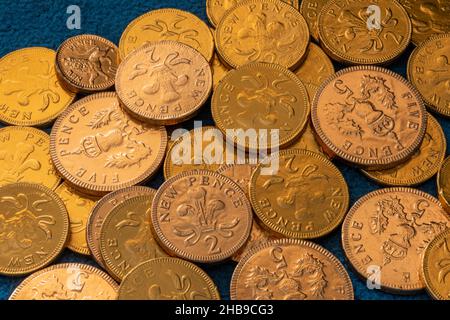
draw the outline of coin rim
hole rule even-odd
[[[66,169],[62,164],[56,151],[56,143],[58,131],[60,130],[62,121],[73,111],[84,104],[93,100],[105,98],[116,98],[120,102],[119,98],[115,92],[100,92],[85,97],[70,105],[58,118],[51,130],[50,139],[50,151],[51,157],[56,169],[59,173],[66,181],[70,186],[82,192],[90,194],[94,196],[118,190],[141,183],[149,179],[154,175],[161,165],[163,161],[167,144],[167,132],[164,126],[154,127],[155,131],[159,131],[161,136],[161,145],[155,160],[147,170],[140,175],[134,178],[116,185],[104,186],[106,185],[96,185],[81,181],[66,170]],[[126,117],[130,117],[123,108],[122,111]]]
[[[56,264],[43,269],[36,272],[32,274],[23,280],[16,288],[7,300],[16,300],[15,298],[26,285],[33,280],[43,274],[58,269],[67,269],[71,268],[89,271],[97,275],[113,288],[116,293],[116,299],[117,297],[119,285],[107,274],[103,271],[97,268],[87,264],[81,263],[63,263],[59,264]]]
[[[115,80],[115,76],[108,81],[98,84],[91,85],[82,83],[71,78],[66,72],[67,68],[61,68],[62,64],[61,57],[62,51],[66,49],[66,47],[71,45],[81,40],[87,39],[91,40],[92,39],[98,42],[105,44],[110,47],[108,50],[112,49],[116,52],[117,60],[117,68],[120,64],[120,56],[118,48],[114,43],[107,39],[103,37],[97,35],[91,34],[82,34],[80,35],[72,36],[61,43],[56,52],[55,65],[56,71],[62,73],[60,78],[61,82],[65,82],[67,86],[70,91],[78,92],[91,93],[99,91],[107,90],[114,86]]]
[[[354,300],[354,288],[350,276],[345,268],[338,258],[325,248],[315,243],[306,240],[296,239],[291,239],[283,238],[285,239],[270,240],[250,250],[241,258],[232,275],[230,286],[230,300],[238,300],[237,293],[237,289],[239,286],[238,280],[241,273],[246,264],[254,255],[267,248],[275,245],[284,246],[297,246],[301,247],[303,246],[317,251],[329,259],[338,270],[345,281],[345,290],[351,294],[346,300]]]
[[[326,235],[337,229],[344,219],[349,209],[350,197],[349,189],[346,181],[343,175],[337,167],[327,158],[317,153],[304,149],[292,148],[290,149],[281,150],[265,158],[263,162],[259,163],[255,170],[253,171],[249,185],[249,200],[259,221],[267,228],[280,236],[296,239],[301,239],[305,240],[310,239],[315,239]],[[281,157],[288,155],[297,155],[315,158],[331,169],[334,173],[342,186],[344,199],[344,206],[332,223],[328,223],[326,227],[316,231],[310,232],[305,231],[295,232],[287,230],[270,221],[262,211],[258,203],[256,188],[256,180],[262,166],[265,162],[274,157]]]
[[[319,30],[318,26],[318,22],[319,16],[321,10],[317,11],[316,22],[317,28],[313,29],[308,22],[309,21],[306,17],[306,9],[307,11],[306,4],[312,3],[308,0],[302,0],[300,4],[299,12],[302,14],[306,21],[310,32],[310,36],[318,43],[320,42],[318,30]],[[323,7],[327,2],[329,0],[322,1],[318,0],[320,1]],[[319,1],[313,1],[317,3]]]
[[[446,216],[448,222],[450,223],[450,217],[445,212],[440,202],[433,196],[427,193],[417,189],[405,187],[393,187],[387,188],[378,189],[367,194],[358,199],[350,209],[347,214],[342,225],[341,234],[341,245],[349,263],[360,278],[367,279],[367,274],[360,270],[365,270],[361,265],[358,259],[355,258],[352,252],[350,243],[349,242],[349,236],[350,221],[357,210],[364,205],[366,201],[374,197],[393,192],[409,193],[424,198],[433,203],[442,209],[443,216]],[[426,285],[420,280],[418,281],[423,283],[410,284],[406,284],[402,287],[395,284],[383,282],[381,284],[381,290],[388,293],[401,294],[411,294],[424,289]],[[416,271],[420,274],[420,269]]]
[[[335,3],[340,0],[329,0],[323,7],[318,16],[318,28],[320,43],[323,49],[335,60],[347,64],[368,65],[373,64],[382,65],[391,63],[401,55],[408,47],[412,37],[412,24],[409,15],[404,7],[396,0],[390,0],[386,2],[395,5],[403,12],[408,28],[408,33],[406,36],[405,46],[395,46],[395,48],[390,54],[386,54],[381,57],[376,57],[372,59],[366,58],[360,58],[342,52],[330,43],[327,37],[325,37],[323,27],[325,25],[323,21],[324,17],[333,5],[343,10]]]
[[[440,149],[441,153],[440,158],[437,163],[434,164],[430,170],[430,168],[421,175],[417,177],[412,177],[404,179],[400,179],[393,177],[388,176],[384,174],[380,175],[373,175],[370,171],[362,169],[360,171],[366,176],[372,180],[384,186],[415,186],[425,182],[432,178],[440,169],[445,158],[447,146],[445,134],[442,127],[439,123],[437,119],[428,113],[427,118],[437,129],[438,133],[441,137],[441,142]],[[421,142],[419,149],[419,151],[422,144]],[[402,171],[401,167],[398,171]],[[428,128],[428,122],[427,124],[427,130]]]
[[[47,266],[55,260],[63,251],[68,240],[69,232],[69,217],[65,205],[58,195],[52,190],[40,184],[29,183],[25,182],[19,182],[1,186],[1,189],[12,188],[16,187],[19,189],[26,191],[31,188],[36,192],[41,191],[51,198],[59,209],[58,214],[60,214],[62,218],[62,236],[53,248],[51,253],[47,255],[47,257],[38,263],[30,267],[25,267],[12,270],[9,268],[0,267],[0,275],[13,276],[17,276],[26,275],[34,272]]]
[[[436,183],[438,192],[438,196],[439,200],[442,205],[442,206],[447,213],[450,213],[450,199],[446,199],[440,182],[441,182],[442,171],[446,168],[450,166],[450,156],[447,156],[442,163],[441,167],[438,172],[437,175]]]
[[[196,265],[188,261],[173,257],[158,257],[160,258],[151,259],[143,262],[134,267],[124,278],[119,287],[117,300],[134,300],[132,299],[121,299],[120,294],[124,284],[128,277],[131,277],[136,270],[148,264],[149,265],[160,262],[165,263],[165,262],[177,264],[183,266],[200,276],[205,282],[212,296],[215,296],[211,299],[220,300],[220,294],[217,287],[214,282],[205,271]]]
[[[427,112],[420,95],[415,87],[410,84],[404,77],[390,70],[377,66],[367,65],[349,67],[342,69],[326,79],[319,88],[315,96],[311,105],[311,118],[315,131],[320,139],[327,148],[341,159],[350,163],[369,169],[385,169],[394,167],[406,159],[417,150],[420,146],[426,131],[427,117]],[[406,86],[415,97],[419,108],[423,115],[420,125],[420,129],[417,137],[408,148],[395,156],[386,157],[379,159],[362,159],[340,150],[324,133],[322,129],[321,120],[319,120],[317,112],[319,99],[320,99],[324,90],[334,80],[348,73],[359,72],[357,71],[379,72],[393,78]]]
[[[233,256],[245,244],[249,237],[253,221],[253,214],[250,202],[241,187],[231,179],[225,176],[209,170],[194,169],[194,170],[185,171],[166,180],[159,188],[153,200],[151,214],[151,222],[153,234],[163,250],[172,255],[175,255],[183,259],[199,263],[213,263],[223,261]],[[158,209],[159,200],[165,191],[166,187],[171,185],[178,180],[183,179],[189,176],[195,176],[198,175],[203,175],[225,180],[224,182],[230,185],[242,197],[244,206],[246,207],[248,215],[248,219],[244,235],[240,237],[239,241],[227,251],[223,251],[219,254],[205,255],[197,255],[189,253],[183,250],[183,248],[178,248],[173,244],[171,240],[167,238],[160,228]]]

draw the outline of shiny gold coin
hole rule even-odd
[[[312,43],[310,43],[307,55],[305,60],[299,68],[294,72],[296,76],[300,79],[305,86],[309,97],[311,102],[313,100],[316,93],[320,86],[327,78],[335,73],[334,67],[331,61],[328,57],[323,51],[320,47]]]
[[[52,190],[59,184],[60,178],[55,169],[51,160],[49,151],[50,139],[48,135],[43,131],[29,127],[8,126],[0,129],[0,186],[11,183],[18,182],[38,183]]]
[[[289,149],[273,154],[262,162],[253,173],[250,184],[250,200],[257,217],[266,228],[282,236],[292,238],[311,239],[323,236],[333,231],[343,220],[347,211],[349,203],[349,192],[344,177],[333,163],[324,157],[306,150],[296,149]],[[278,159],[278,169],[274,166]]]
[[[85,255],[90,255],[90,251],[87,244],[86,233],[86,227],[88,218],[91,211],[98,199],[82,194],[70,187],[65,183],[63,183],[54,191],[61,199],[64,203],[68,213],[70,222],[70,228],[68,241],[66,245],[69,249],[77,253]]]
[[[53,191],[39,184],[19,183],[14,183],[0,187],[0,274],[15,276],[28,274],[44,267],[54,261],[64,248],[69,233],[69,218],[63,202]]]
[[[120,281],[135,267],[141,263],[155,258],[167,256],[167,255],[153,238],[150,225],[150,214],[152,203],[156,190],[152,194],[137,196],[126,200],[112,209],[105,218],[101,227],[99,245],[100,243],[100,252],[105,266],[111,275],[116,279]]]
[[[165,257],[150,260],[142,263],[136,267],[125,277],[120,286],[118,300],[220,300],[220,296],[217,288],[211,278],[201,269],[192,263],[176,258]]]
[[[319,35],[318,18],[321,11],[323,7],[324,7],[328,0],[302,0],[300,7],[300,12],[304,17],[308,25],[311,35],[316,42],[319,42]]]
[[[232,300],[354,300],[354,294],[351,280],[346,270],[337,258],[321,246],[310,242],[292,239],[283,239],[275,241],[266,242],[255,248],[243,257],[237,266],[232,277],[230,289],[230,296]]]
[[[206,0],[206,11],[208,19],[215,28],[223,17],[226,11],[232,8],[243,0]],[[290,5],[299,10],[299,0],[281,0],[281,1]]]
[[[427,122],[427,127],[425,135],[420,147],[408,161],[391,169],[376,171],[369,171],[361,170],[365,175],[377,182],[384,185],[399,186],[413,186],[425,182],[436,174],[439,170],[444,160],[446,152],[446,140],[444,132],[436,119],[428,113]]]
[[[208,170],[192,170],[175,176],[164,182],[157,192],[153,202],[151,215],[153,231],[158,241],[166,252],[184,259],[202,263],[212,263],[222,261],[234,255],[245,243],[249,236],[252,224],[252,213],[249,201],[240,187],[230,179],[224,176]]]
[[[432,110],[444,116],[450,117],[450,33],[446,34],[431,36],[428,40],[422,42],[421,45],[414,50],[409,59],[407,68],[408,74],[408,78],[421,94],[427,106]]]
[[[195,128],[188,132],[184,131],[181,135],[172,135],[172,139],[175,139],[169,148],[164,163],[164,176],[166,180],[180,173],[196,169],[202,169],[216,171],[223,163],[234,163],[238,154],[231,145],[225,142],[222,132],[215,127],[209,126],[203,126],[200,128]]]
[[[170,8],[165,8],[151,11],[137,18],[130,23],[124,31],[120,39],[119,46],[120,53],[123,59],[134,50],[149,42],[164,40],[168,40],[180,42],[193,48],[202,54],[205,59],[209,61],[212,59],[214,50],[214,38],[208,26],[200,19],[196,16],[186,11]]]
[[[319,34],[321,46],[330,57],[337,61],[349,64],[388,64],[397,58],[407,47],[411,38],[412,29],[411,22],[405,9],[395,0],[382,0],[376,1],[375,8],[370,7],[371,3],[366,1],[356,1],[348,2],[337,0],[330,0],[322,9],[318,19]],[[377,8],[380,12],[380,21],[376,21]]]
[[[211,102],[212,116],[218,128],[225,134],[230,129],[235,130],[234,138],[227,134],[227,140],[236,144],[239,148],[253,150],[281,147],[291,144],[301,133],[307,122],[310,110],[308,94],[304,85],[292,72],[278,65],[263,63],[251,63],[229,72],[222,80],[214,91]],[[260,146],[261,131],[265,132],[267,136],[266,146]],[[249,134],[255,132],[253,136],[246,140],[246,135],[238,131],[243,130]],[[278,134],[278,141],[272,141],[274,133]]]
[[[341,70],[329,78],[322,84],[313,101],[311,111],[311,116],[315,131],[327,153],[333,156],[337,156],[347,162],[364,168],[368,170],[380,170],[394,167],[410,158],[419,147],[425,134],[427,114],[420,95],[414,87],[401,76],[389,70],[373,66],[357,66]]]
[[[213,79],[213,88],[215,88],[218,84],[229,71],[230,70],[226,65],[221,62],[217,54],[215,54],[211,63],[211,67]]]
[[[58,172],[65,178],[67,183],[85,193],[99,195],[141,183],[153,175],[162,163],[167,143],[167,135],[164,127],[157,127],[149,126],[135,120],[122,110],[117,95],[111,92],[106,93],[99,93],[88,96],[71,105],[58,119],[52,129],[50,150],[52,159]]]
[[[310,121],[309,120],[305,128],[305,129],[299,138],[292,144],[287,147],[287,149],[304,149],[321,155],[328,158],[328,155],[325,153],[315,137],[315,133],[312,125]]]
[[[412,188],[387,188],[372,192],[359,199],[348,212],[342,227],[342,242],[345,253],[348,259],[360,276],[380,284],[382,290],[395,293],[410,294],[424,289],[425,285],[420,276],[420,272],[423,254],[428,243],[438,234],[450,226],[450,218],[443,210],[438,200],[426,193]]]
[[[257,165],[255,164],[223,164],[217,169],[217,173],[221,174],[231,179],[240,186],[248,198],[249,185],[253,171],[256,169]]]
[[[427,291],[434,299],[445,300],[450,300],[450,279],[449,275],[450,247],[450,229],[448,229],[436,236],[427,246],[424,255],[422,266],[422,277],[425,283]]]
[[[447,157],[443,163],[438,173],[437,178],[437,186],[439,199],[442,205],[446,211],[450,214],[450,157]]]
[[[120,61],[118,49],[116,45],[110,41],[99,36],[87,34],[67,38],[57,50],[56,63],[56,70],[59,76],[59,80],[71,91],[88,93],[106,90],[114,86],[115,75]]]
[[[48,124],[54,120],[75,98],[75,94],[63,88],[58,81],[54,65],[55,64],[56,52],[50,49],[39,47],[32,47],[13,51],[0,59],[0,121],[13,125],[28,126],[35,126]]]
[[[431,36],[440,33],[450,33],[450,8],[448,0],[399,0],[408,13],[411,20],[413,29],[412,36],[412,41],[415,45],[419,45]]]
[[[215,35],[217,51],[225,63],[232,68],[236,68],[250,62],[263,62],[279,64],[285,67],[294,69],[302,60],[305,56],[309,42],[309,30],[305,20],[298,10],[291,6],[278,0],[244,0],[226,12],[218,24]]]
[[[54,265],[33,274],[25,279],[15,290],[8,300],[116,300],[117,296],[118,286],[111,277],[102,271],[94,267],[85,264],[73,263],[67,263]]]
[[[158,41],[146,45],[131,53],[121,64],[116,75],[116,87],[117,93],[128,111],[138,118],[149,123],[169,125],[182,122],[194,116],[209,97],[212,89],[212,74],[210,65],[198,51],[182,43],[173,41]]]
[[[133,186],[109,193],[100,199],[91,210],[86,227],[86,238],[89,249],[93,257],[100,266],[104,267],[104,263],[100,251],[100,235],[101,227],[106,217],[113,209],[126,200],[141,195],[154,195],[155,190],[151,188],[140,186]]]

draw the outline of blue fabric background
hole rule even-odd
[[[34,46],[43,46],[56,49],[62,41],[71,36],[84,33],[98,34],[109,39],[117,44],[124,29],[134,18],[151,10],[164,7],[173,7],[189,11],[206,21],[205,0],[191,0],[187,1],[167,0],[130,0],[126,1],[120,0],[26,0],[14,1],[0,0],[0,57],[19,48]],[[367,289],[364,281],[359,278],[346,261],[340,242],[340,229],[330,235],[317,241],[337,256],[350,273],[355,291],[356,299],[430,299],[425,292],[412,296],[398,296]],[[356,169],[337,163],[344,175],[349,185],[351,196],[351,204],[365,194],[380,187],[366,178]],[[202,266],[212,277],[220,290],[221,296],[225,299],[229,299],[229,284],[235,264],[230,261],[224,264],[209,266]],[[70,4],[75,4],[81,7],[82,21],[81,30],[69,30],[66,26],[67,15],[66,10]],[[0,277],[0,299],[7,299],[14,289],[23,278]],[[80,262],[96,265],[91,259],[78,255],[66,250],[56,262]],[[405,76],[406,63],[412,49],[412,45],[395,64],[390,66],[391,69]],[[209,101],[202,109],[196,120],[204,120],[204,124],[213,124],[210,112]],[[436,196],[435,178],[422,185],[419,188]],[[443,127],[448,138],[450,132],[450,121],[438,116],[439,121]],[[162,171],[148,185],[156,188],[163,182]],[[193,121],[182,124],[187,128],[191,128]],[[336,65],[337,71],[342,66]]]

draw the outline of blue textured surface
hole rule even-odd
[[[96,34],[105,37],[118,44],[122,32],[130,21],[140,15],[153,9],[165,7],[175,7],[189,11],[206,21],[205,0],[178,1],[174,0],[148,0],[144,1],[132,0],[125,1],[121,0],[30,0],[12,1],[0,0],[0,57],[19,48],[34,46],[43,46],[56,49],[62,41],[69,37],[77,34],[88,33]],[[340,229],[330,235],[317,241],[337,256],[344,264],[351,275],[357,299],[428,299],[427,294],[423,293],[412,296],[397,296],[367,289],[364,281],[360,280],[346,261],[340,243]],[[337,163],[349,184],[352,204],[359,198],[369,192],[379,188],[376,184],[370,181],[356,169]],[[235,263],[229,262],[224,264],[209,266],[202,266],[213,278],[220,290],[221,296],[225,299],[229,299],[229,284]],[[82,30],[69,30],[66,26],[66,9],[70,4],[75,4],[81,7],[82,21]],[[17,285],[23,278],[0,277],[0,299],[7,299]],[[66,250],[56,262],[83,262],[95,265],[92,260],[70,252]],[[397,62],[390,66],[391,69],[405,76],[406,62],[411,52],[411,47]],[[212,124],[209,102],[203,108],[196,120],[204,120],[206,124]],[[420,186],[420,189],[436,196],[435,178]],[[148,184],[156,188],[163,182],[162,171]],[[450,133],[450,121],[437,117],[443,127],[447,137]],[[192,128],[192,120],[182,125],[188,128]],[[340,70],[340,65],[335,67]]]

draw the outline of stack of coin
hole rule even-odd
[[[15,290],[9,299],[104,299],[197,300],[220,299],[219,291],[211,278],[196,264],[216,264],[231,260],[237,263],[230,285],[230,299],[258,300],[263,299],[354,299],[353,284],[341,261],[314,241],[331,233],[341,233],[342,247],[350,265],[365,279],[375,279],[381,290],[408,295],[426,288],[434,299],[450,299],[449,255],[450,251],[450,159],[446,157],[446,136],[437,119],[426,111],[450,117],[450,24],[447,5],[426,6],[401,0],[371,2],[251,0],[223,2],[206,0],[206,11],[211,27],[190,12],[170,8],[153,10],[133,20],[124,30],[118,46],[103,37],[87,34],[68,38],[55,51],[37,47],[17,50],[0,59],[0,120],[11,126],[0,128],[0,274],[12,276],[29,275]],[[388,188],[380,188],[351,203],[356,181],[346,181],[339,168],[357,167],[363,175]],[[94,259],[99,267],[76,263],[51,265],[65,248]],[[411,41],[418,46],[409,57],[406,79],[386,67],[404,53]],[[432,179],[437,174],[437,197],[411,187]],[[213,125],[192,128],[192,120],[209,114],[205,104],[210,99]],[[165,182],[156,189],[144,186],[162,167]],[[53,123],[50,136],[35,127]],[[337,71],[331,60],[351,66]]]

